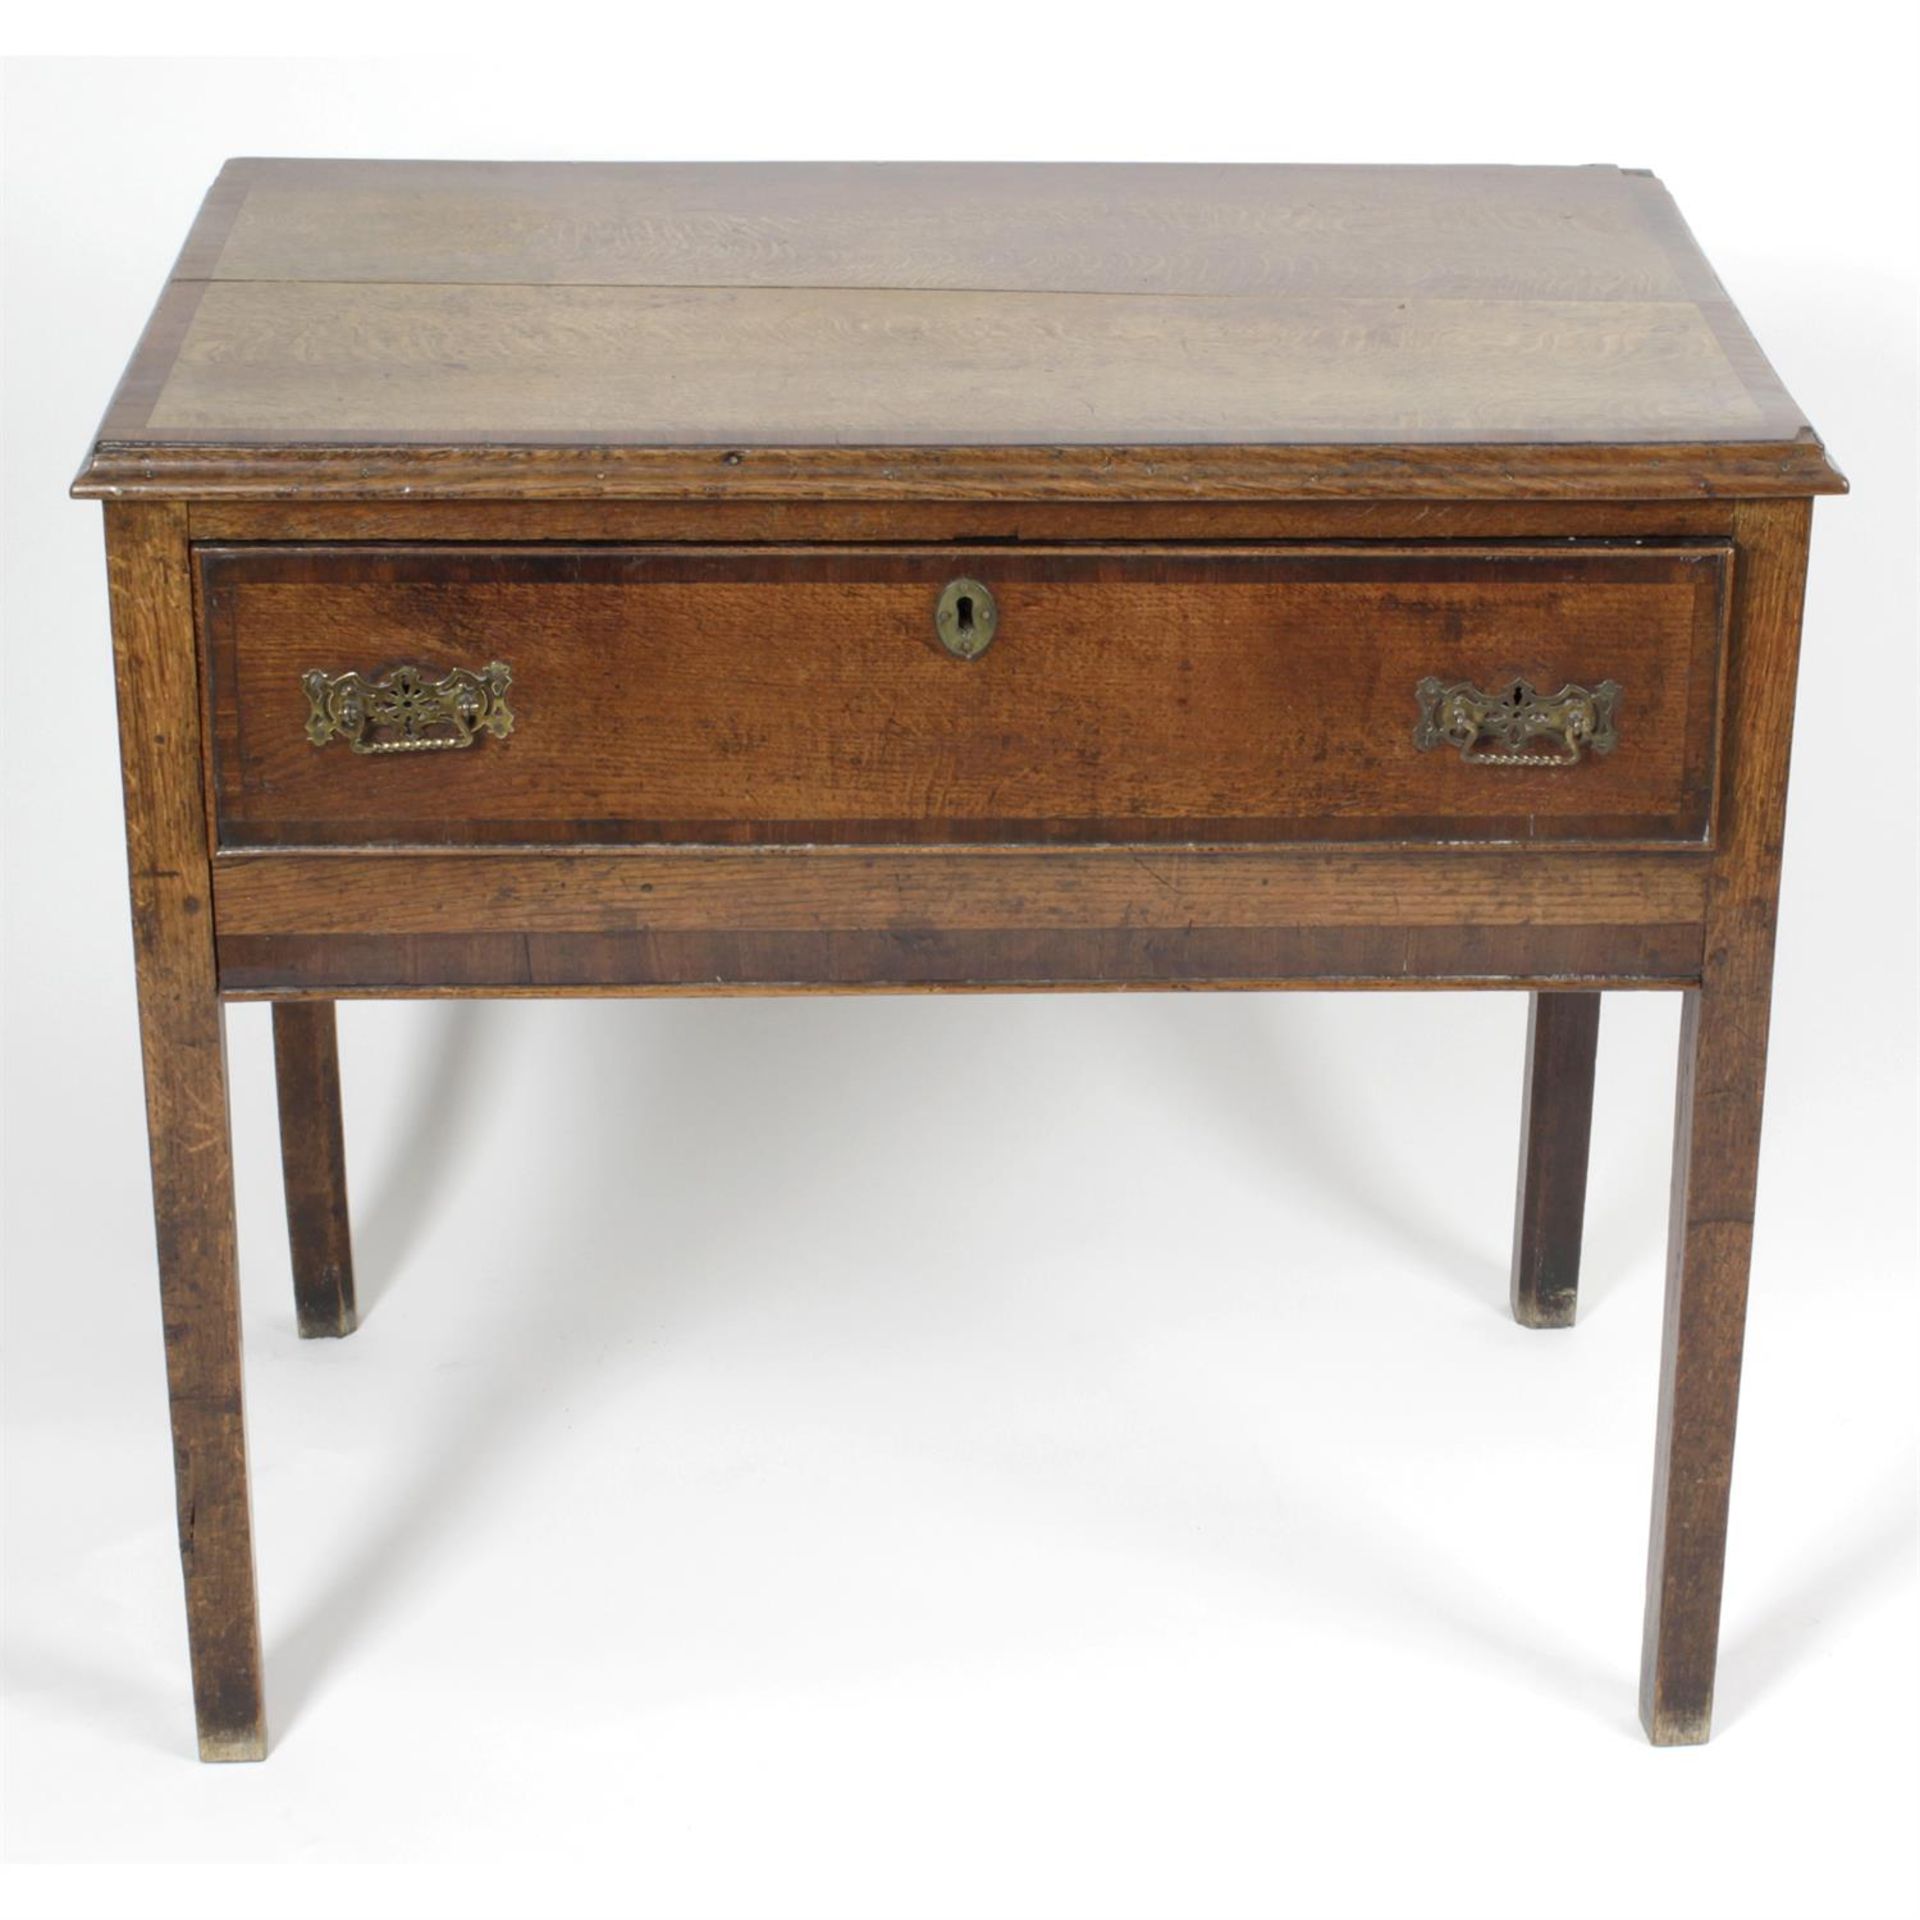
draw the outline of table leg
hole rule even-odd
[[[1681,1029],[1665,1315],[1640,1706],[1649,1737],[1662,1746],[1705,1741],[1711,1723],[1732,1461],[1754,1218],[1789,742],[1795,693],[1809,502],[1745,502],[1736,509],[1735,607],[1729,659],[1717,836],[1704,933],[1701,985],[1685,994]]]
[[[1575,1316],[1585,1208],[1600,997],[1598,992],[1574,991],[1531,994],[1511,1281],[1512,1311],[1522,1325],[1540,1329],[1572,1326]]]
[[[206,1760],[259,1759],[265,1752],[262,1673],[244,1425],[241,1336],[223,1007],[218,996],[200,754],[200,713],[185,511],[176,505],[113,503],[107,507],[107,535],[141,1033],[181,1551],[200,1754]]]
[[[1757,1047],[1743,1025],[1742,1009],[1721,993],[1688,991],[1682,1024],[1653,1515],[1641,1691],[1641,1716],[1655,1744],[1693,1744],[1707,1740],[1710,1728],[1757,1168],[1764,1026]]]
[[[274,1002],[272,1015],[283,1168],[298,1326],[302,1337],[341,1337],[357,1327],[346,1182],[335,1009],[331,1000]]]

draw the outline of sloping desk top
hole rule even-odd
[[[209,195],[74,489],[85,497],[695,497],[1043,498],[1676,497],[1807,495],[1843,486],[1655,178],[1617,168],[993,165],[632,165],[240,159],[228,164]]]

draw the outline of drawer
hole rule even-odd
[[[982,547],[200,547],[198,561],[219,843],[224,846],[900,842],[1703,842],[1710,832],[1729,553],[1723,546],[1462,548],[1052,548]]]

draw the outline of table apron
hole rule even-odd
[[[229,995],[597,992],[1330,985],[1687,985],[1700,978],[1708,856],[1673,852],[1171,848],[1156,845],[1055,848],[800,848],[306,852],[220,856],[215,862],[215,924],[221,990]]]

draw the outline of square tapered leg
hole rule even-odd
[[[1694,1744],[1707,1740],[1711,1726],[1734,1439],[1753,1236],[1781,857],[1809,516],[1805,503],[1748,503],[1739,510],[1734,649],[1728,669],[1725,765],[1698,989],[1687,991],[1681,1025],[1658,1425],[1640,1701],[1641,1718],[1656,1745]]]
[[[1575,1319],[1585,1208],[1600,997],[1596,992],[1536,992],[1531,995],[1511,1283],[1512,1309],[1519,1323],[1534,1328],[1570,1327]]]
[[[182,1565],[200,1755],[208,1761],[264,1758],[266,1741],[245,1428],[233,1176],[224,1029],[212,933],[211,870],[202,805],[199,708],[184,509],[174,505],[113,504],[106,515],[142,1049]]]
[[[302,1337],[341,1337],[355,1330],[357,1319],[348,1210],[335,1009],[331,1000],[275,1002],[272,1015],[284,1181],[298,1325]]]

